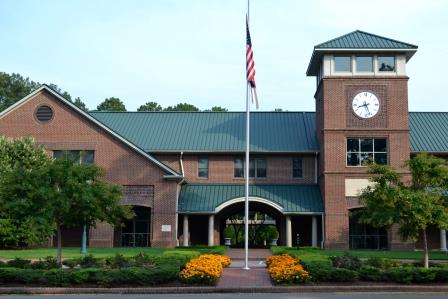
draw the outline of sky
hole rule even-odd
[[[119,97],[130,111],[149,101],[156,101],[164,107],[183,102],[191,103],[204,110],[214,106],[221,106],[233,111],[245,111],[245,28],[246,0],[128,0],[124,1],[72,0],[0,0],[0,72],[18,73],[40,83],[54,83],[74,97],[80,97],[92,110],[107,97]],[[406,66],[409,79],[409,111],[448,111],[448,97],[446,91],[448,64],[448,0],[316,0],[310,1],[288,0],[251,0],[250,23],[256,71],[257,92],[261,111],[270,111],[276,108],[292,111],[314,111],[315,78],[305,74],[314,45],[358,29],[418,45],[418,51]]]

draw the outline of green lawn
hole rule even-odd
[[[89,248],[87,253],[93,255],[96,257],[104,257],[113,256],[117,253],[123,254],[125,256],[134,256],[141,252],[154,256],[159,256],[165,253],[189,250],[190,251],[197,251],[201,253],[212,253],[225,252],[226,248],[225,246],[221,246],[207,247],[203,246],[201,247],[191,247],[170,249],[156,248],[149,248],[145,247],[141,248]],[[48,256],[56,256],[56,248],[39,248],[37,249],[11,250],[0,250],[0,259],[13,259],[17,257],[25,259],[31,259],[44,258]],[[62,253],[63,258],[74,258],[81,257],[80,248],[63,248]]]
[[[338,256],[346,254],[347,252],[351,255],[356,256],[363,258],[374,257],[378,257],[395,259],[423,260],[423,251],[388,251],[366,250],[352,250],[348,251],[336,250],[323,250],[311,248],[307,248],[299,249],[279,246],[271,248],[274,254],[284,253],[288,253],[295,256],[305,260],[326,260],[328,256]],[[448,260],[448,255],[446,252],[436,251],[430,251],[430,259],[435,260]]]

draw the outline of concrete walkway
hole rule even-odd
[[[269,249],[249,249],[248,263],[250,270],[243,270],[244,265],[245,253],[244,249],[229,249],[226,254],[233,261],[229,267],[224,269],[217,287],[220,288],[245,288],[268,287],[273,287],[266,267],[265,260],[266,257],[272,254]]]

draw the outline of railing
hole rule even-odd
[[[149,233],[122,233],[121,236],[121,246],[126,247],[148,247],[149,245]]]
[[[350,235],[350,249],[387,249],[387,235]]]

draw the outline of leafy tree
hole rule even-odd
[[[0,112],[21,99],[39,87],[41,85],[37,82],[32,81],[28,78],[24,78],[19,74],[14,73],[10,75],[4,72],[0,72]]]
[[[448,165],[445,160],[423,153],[406,162],[412,177],[410,182],[404,183],[401,174],[389,166],[372,164],[369,167],[369,173],[373,175],[372,181],[375,186],[366,188],[359,197],[366,208],[361,210],[360,221],[376,227],[389,227],[395,223],[400,226],[399,232],[403,240],[411,240],[416,241],[420,234],[423,238],[424,250],[424,266],[428,269],[429,261],[426,230],[428,226],[433,225],[442,228],[448,228],[448,199],[446,192],[448,185]]]
[[[42,234],[34,237],[44,240],[51,237],[56,231],[58,239],[57,248],[57,261],[61,263],[62,253],[62,239],[61,230],[62,226],[70,227],[86,225],[93,226],[98,222],[106,222],[117,225],[124,219],[132,216],[130,209],[119,204],[121,197],[121,190],[119,186],[109,184],[100,180],[104,175],[104,171],[95,165],[78,164],[79,159],[74,159],[66,154],[62,160],[54,160],[40,167],[27,168],[23,166],[16,167],[5,176],[2,181],[1,192],[2,212],[18,222],[28,221],[32,224],[39,224]]]
[[[224,108],[220,106],[214,106],[210,109],[204,110],[206,112],[228,112],[228,109],[226,108]]]
[[[86,112],[88,111],[88,108],[87,108],[85,103],[78,97],[74,100],[73,104],[82,110]]]
[[[163,110],[161,106],[158,103],[151,101],[146,103],[145,104],[140,106],[137,110],[138,111],[161,111]]]
[[[126,111],[126,109],[124,104],[119,98],[113,97],[109,97],[111,98],[107,98],[101,103],[97,106],[97,110],[100,111]]]
[[[200,110],[195,106],[191,104],[185,103],[180,103],[175,106],[170,106],[164,109],[164,111],[187,111],[196,112]]]
[[[18,213],[23,213],[22,206],[24,202],[15,205],[11,201],[9,197],[4,194],[5,179],[12,173],[27,173],[35,169],[39,169],[47,166],[51,161],[45,149],[40,146],[36,146],[31,138],[24,138],[12,139],[0,136],[0,247],[24,247],[37,244],[45,241],[52,228],[49,224],[38,217],[34,217],[34,213],[26,214],[22,214],[22,217],[16,217]],[[28,187],[25,181],[18,180],[23,183],[23,190]]]

